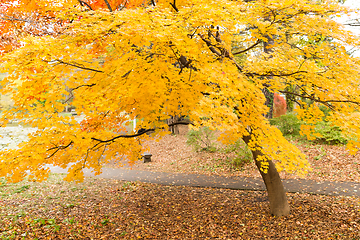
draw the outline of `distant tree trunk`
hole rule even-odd
[[[173,125],[175,126],[171,126],[170,125],[169,130],[172,134],[179,135],[179,126],[177,125]],[[177,116],[172,116],[167,120],[167,124],[170,124],[178,122],[180,118]]]
[[[267,173],[265,173],[260,170],[261,164],[258,160],[259,156],[264,155],[258,150],[252,150],[253,158],[258,169],[266,186],[267,191],[270,205],[270,213],[276,216],[284,216],[290,214],[290,207],[288,203],[285,190],[278,172],[275,165],[272,161],[268,161],[269,167]],[[251,139],[251,135],[243,137],[243,139],[247,145]]]
[[[266,99],[265,104],[268,108],[269,106],[269,110],[268,113],[264,116],[268,119],[274,118],[273,117],[273,113],[274,97],[274,93],[268,90],[268,88],[263,88],[262,91]]]
[[[262,90],[263,93],[266,99],[265,104],[268,108],[269,106],[269,110],[265,117],[269,119],[273,118],[273,111],[274,97],[274,93],[271,91],[266,87],[265,86]],[[269,58],[270,58],[274,57],[270,54],[273,52],[272,46],[274,45],[274,39],[271,37],[267,35],[266,36],[267,40],[268,41],[264,42],[264,52],[268,54],[269,54]],[[266,78],[271,79],[272,79],[272,76]]]
[[[296,101],[295,96],[293,94],[285,93],[286,101],[287,110],[288,112],[292,112],[294,108],[294,104]],[[294,92],[296,91],[295,86],[290,85],[285,88],[285,90],[288,92]]]

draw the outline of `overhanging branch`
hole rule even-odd
[[[220,58],[225,58],[223,57],[230,59],[240,72],[244,72],[242,68],[230,54],[228,50],[223,47],[212,44],[210,40],[208,39],[203,35],[199,33],[198,34],[198,35],[206,44],[209,48],[211,52],[213,52],[216,56]],[[219,35],[215,36],[212,33],[211,36],[213,36],[218,43],[221,43],[221,40]]]
[[[81,6],[85,6],[84,5],[88,7],[89,9],[93,11],[92,7],[86,2],[81,0],[78,0]]]
[[[257,42],[252,45],[246,49],[242,50],[238,52],[233,53],[231,54],[236,55],[244,53],[252,49],[258,45],[262,42],[259,38],[257,41]]]
[[[61,64],[63,64],[74,67],[85,70],[94,71],[94,72],[103,73],[103,71],[87,67],[82,66],[77,64],[69,63],[65,62],[61,60],[54,60],[57,62]]]
[[[173,7],[176,12],[179,12],[179,10],[176,5],[176,0],[173,0],[173,3],[170,2],[169,4]]]
[[[46,159],[50,158],[56,154],[59,150],[63,150],[69,147],[73,144],[73,141],[70,141],[70,143],[64,146],[56,146],[47,150],[47,151],[56,150],[51,154],[49,155],[51,156],[46,157]]]
[[[97,84],[92,83],[94,84],[87,84],[78,86],[69,90],[70,94],[67,99],[62,103],[65,104],[69,101],[74,97],[73,91],[82,87],[92,87],[96,85]]]
[[[104,0],[104,1],[106,4],[110,12],[114,12],[113,11],[111,7],[111,6],[107,0]]]
[[[100,143],[107,143],[115,141],[116,139],[123,138],[132,138],[140,136],[146,133],[151,132],[157,130],[154,128],[151,129],[141,129],[143,130],[138,133],[134,134],[129,134],[119,135],[112,138],[111,139],[103,140],[96,138],[91,138],[91,139]],[[169,127],[177,125],[190,125],[194,124],[188,121],[179,121],[179,122],[168,124],[168,128]]]
[[[300,94],[288,91],[282,90],[284,91],[279,91],[280,93],[293,95],[299,97],[309,99],[316,102],[321,103],[333,110],[335,110],[334,106],[331,105],[331,103],[349,103],[354,104],[360,106],[360,102],[358,102],[350,100],[319,100],[321,99],[314,97],[316,96],[306,95]]]
[[[308,73],[305,71],[295,71],[297,72],[289,73],[276,73],[278,74],[272,73],[265,74],[251,73],[246,73],[252,76],[267,77],[286,77],[302,73]]]

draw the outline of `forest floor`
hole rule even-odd
[[[136,162],[134,164],[125,162],[115,163],[110,164],[107,166],[116,167],[129,168],[137,170],[145,170],[161,172],[169,172],[190,173],[212,175],[217,175],[229,177],[262,177],[252,160],[250,153],[245,148],[245,144],[241,142],[231,146],[226,146],[215,140],[219,135],[219,133],[214,133],[213,137],[208,136],[209,139],[207,144],[211,146],[211,151],[194,151],[193,146],[187,144],[187,126],[180,126],[179,135],[167,135],[159,140],[148,141],[144,145],[149,147],[149,151],[152,155],[150,163]],[[351,156],[343,145],[329,145],[318,143],[314,143],[296,138],[291,138],[288,140],[294,144],[306,155],[312,169],[305,177],[305,179],[319,181],[335,181],[360,182],[360,153]],[[295,173],[291,174],[284,172],[280,172],[281,179],[296,179],[301,178]]]
[[[24,181],[16,184],[4,183],[0,186],[0,239],[360,239],[360,199],[356,197],[332,196],[291,193],[287,194],[291,209],[291,215],[284,217],[274,217],[270,215],[266,192],[174,186],[166,186],[147,183],[121,181],[108,179],[88,178],[82,183],[64,183],[62,174],[52,174],[49,179],[41,183]],[[236,153],[219,145],[214,152],[195,152],[186,143],[186,135],[182,132],[176,136],[169,135],[158,141],[149,142],[149,151],[153,154],[151,163],[138,162],[130,167],[134,169],[157,171],[195,173],[211,175],[260,177],[252,163],[241,165],[240,157],[246,157],[246,152]],[[315,144],[294,140],[301,150],[309,156],[309,161],[314,169],[305,178],[320,181],[348,181],[359,182],[360,156],[348,156],[344,147]],[[281,173],[283,178],[297,178],[296,175]]]

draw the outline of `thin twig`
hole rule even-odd
[[[86,2],[81,0],[78,0],[81,6],[87,5],[86,6],[92,11],[93,11],[92,7]]]
[[[150,129],[145,129],[140,132],[136,134],[132,134],[126,135],[128,134],[123,135],[119,135],[112,138],[111,139],[103,140],[96,138],[91,138],[91,139],[99,142],[100,143],[105,143],[112,142],[117,139],[120,138],[132,138],[140,136],[148,132],[151,132],[157,130],[154,128]],[[177,125],[190,125],[194,124],[188,121],[181,121],[179,122],[168,124],[168,128],[169,127]]]
[[[103,71],[91,68],[86,67],[71,63],[68,63],[61,60],[54,60],[57,62],[61,64],[63,64],[71,66],[85,70],[93,71],[96,72],[103,73]]]
[[[104,1],[106,4],[110,12],[114,12],[113,11],[111,7],[111,6],[107,0],[104,0]]]
[[[360,102],[358,102],[350,100],[321,100],[318,98],[316,98],[308,94],[304,95],[295,93],[293,92],[282,90],[283,91],[278,91],[285,94],[289,94],[300,97],[309,99],[314,101],[317,102],[321,103],[334,110],[334,106],[333,106],[329,103],[350,103],[355,104],[359,106],[360,106]]]
[[[276,74],[272,73],[264,74],[252,73],[248,73],[246,74],[251,74],[252,76],[267,77],[286,77],[302,73],[308,73],[305,71],[295,71],[297,72],[290,73]]]
[[[85,166],[88,156],[90,150],[88,149],[86,153],[86,156],[83,163],[83,167],[81,168],[85,168]]]
[[[172,4],[171,1],[169,4],[173,7],[176,12],[180,12],[179,11],[176,5],[176,0],[174,0]]]
[[[244,53],[252,49],[258,45],[262,42],[259,38],[257,41],[257,42],[252,45],[246,49],[240,51],[235,53],[233,53],[231,54],[236,55]]]
[[[198,36],[206,43],[210,50],[212,52],[218,56],[218,57],[223,58],[225,57],[226,58],[230,59],[240,72],[244,72],[243,71],[242,67],[238,64],[234,58],[230,55],[228,50],[222,47],[217,46],[218,49],[215,49],[214,45],[212,44],[210,40],[206,39],[203,35],[199,33]],[[220,38],[219,36],[216,38]]]
[[[4,17],[0,17],[1,20],[14,21],[19,21],[29,23],[35,23],[32,21],[23,19],[12,17],[2,13],[0,13],[2,16],[4,16]]]
[[[46,157],[46,159],[48,159],[55,155],[59,150],[63,150],[69,147],[73,144],[73,141],[69,141],[71,142],[67,145],[65,146],[57,146],[49,149],[46,151],[50,151],[56,149],[50,156]]]

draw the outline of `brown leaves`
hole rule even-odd
[[[283,239],[306,238],[311,239],[336,237],[344,239],[356,238],[359,234],[360,217],[360,203],[358,198],[321,196],[305,194],[289,194],[288,198],[292,207],[292,213],[287,217],[279,218],[271,217],[268,212],[266,192],[240,191],[217,189],[180,187],[175,187],[141,183],[131,183],[111,180],[93,179],[87,178],[83,184],[64,183],[52,175],[52,180],[45,183],[20,183],[20,185],[10,185],[0,188],[0,193],[11,192],[11,196],[0,195],[0,236],[5,237],[13,235],[17,238],[43,238],[122,239],[164,239],[164,236],[176,239],[240,239],[250,237],[254,239],[266,237],[270,239],[279,238]],[[21,184],[28,184],[29,188],[20,193],[14,191],[21,188]]]
[[[132,166],[133,169],[159,171],[162,172],[171,172],[194,173],[212,175],[250,177],[261,177],[253,162],[248,163],[238,168],[231,162],[237,157],[233,152],[226,153],[221,150],[214,152],[194,152],[191,146],[186,144],[187,136],[186,138],[187,126],[181,126],[180,135],[174,136],[168,135],[162,138],[159,142],[153,141],[148,142],[150,148],[150,152],[153,154],[151,163],[146,163],[138,162]],[[358,153],[354,156],[348,154],[345,146],[314,144],[292,140],[291,143],[296,145],[307,157],[313,170],[304,177],[309,180],[322,181],[343,181],[360,182],[360,157]],[[281,179],[295,179],[299,178],[297,175],[284,172],[280,172]],[[218,143],[213,143],[218,147],[225,147]]]

